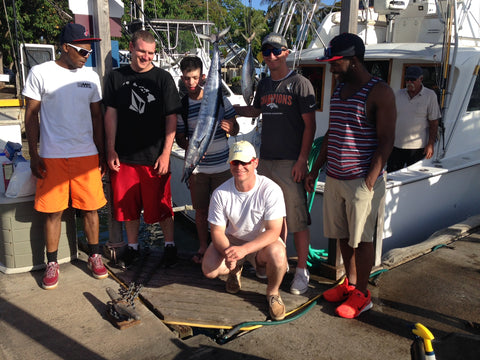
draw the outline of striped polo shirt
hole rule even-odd
[[[373,155],[378,146],[378,141],[375,123],[371,122],[367,120],[366,104],[368,95],[375,84],[382,80],[376,77],[372,77],[358,92],[343,101],[340,96],[344,83],[339,84],[332,95],[330,106],[330,119],[328,143],[327,158],[327,165],[326,174],[333,178],[341,180],[350,180],[365,177],[370,167]]]

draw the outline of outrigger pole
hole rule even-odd
[[[445,135],[444,116],[446,111],[447,105],[447,94],[449,71],[450,50],[451,46],[451,34],[453,23],[453,17],[452,19],[454,13],[453,4],[449,3],[447,6],[447,13],[445,25],[441,65],[442,69],[441,92],[440,106],[442,113],[442,118],[439,125],[440,132],[442,145],[442,154],[437,157],[437,159],[443,157],[445,153],[446,148],[445,139]]]

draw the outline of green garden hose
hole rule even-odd
[[[317,299],[322,295],[319,295],[311,300],[310,304],[303,309],[302,311],[291,317],[289,317],[283,320],[275,321],[256,321],[244,322],[239,324],[234,327],[226,334],[222,336],[216,341],[221,344],[224,344],[243,328],[248,327],[262,325],[260,326],[278,325],[290,322],[295,320],[306,314],[309,311],[317,304]]]

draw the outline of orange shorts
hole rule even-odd
[[[90,156],[69,158],[43,158],[46,168],[46,175],[44,179],[38,179],[37,184],[34,208],[39,212],[52,213],[62,211],[69,207],[69,202],[71,198],[71,206],[77,209],[89,211],[98,209],[106,204],[99,166],[98,154]]]

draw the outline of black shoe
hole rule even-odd
[[[165,267],[170,267],[176,264],[178,260],[177,255],[177,249],[175,245],[170,244],[164,247],[164,253],[162,261],[162,265]]]
[[[124,268],[128,268],[132,266],[133,264],[137,262],[140,257],[140,251],[138,250],[133,249],[132,247],[128,246],[123,256],[122,260],[120,260],[120,265]]]

